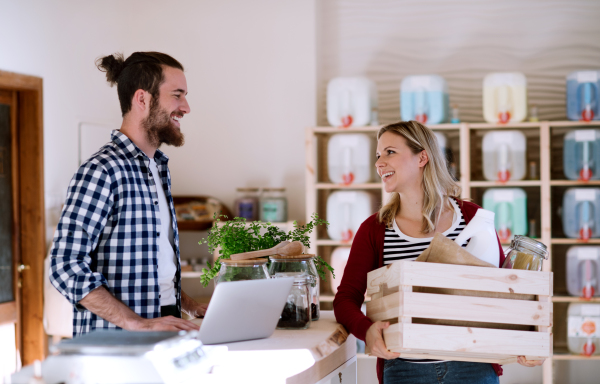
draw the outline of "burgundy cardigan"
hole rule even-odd
[[[358,338],[365,341],[367,329],[374,323],[360,311],[363,303],[367,285],[367,273],[383,266],[383,252],[385,232],[385,224],[379,222],[375,213],[362,223],[354,238],[349,258],[343,274],[342,280],[333,303],[334,312],[337,322],[345,326],[347,330]],[[480,207],[472,202],[457,200],[467,225]],[[383,384],[383,373],[384,359],[378,358],[377,363],[377,372],[379,383]],[[501,267],[505,258],[499,239],[498,246],[500,250],[499,266]],[[500,365],[492,364],[498,376],[502,375],[502,369]]]

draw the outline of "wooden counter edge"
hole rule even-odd
[[[352,335],[350,335],[342,325],[338,324],[336,330],[324,341],[310,350],[315,358],[315,364],[306,370],[287,379],[285,384],[298,384],[315,383],[322,379],[352,358],[357,355],[356,338]]]

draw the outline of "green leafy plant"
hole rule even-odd
[[[218,274],[221,267],[221,260],[230,258],[234,254],[271,248],[283,241],[299,241],[307,247],[311,247],[309,235],[318,225],[328,225],[327,221],[318,218],[318,214],[314,213],[310,222],[305,225],[300,225],[294,220],[294,229],[287,233],[271,223],[258,221],[248,222],[243,218],[237,217],[232,220],[226,220],[228,216],[215,214],[215,220],[207,238],[201,240],[198,244],[207,244],[211,253],[218,249],[220,254],[214,264],[207,262],[207,268],[202,268],[201,283],[206,287]],[[322,279],[326,280],[326,270],[330,271],[335,279],[334,269],[319,256],[315,256],[314,260],[317,271]]]

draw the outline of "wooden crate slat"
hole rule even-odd
[[[392,325],[383,331],[386,344],[391,351],[400,353],[402,348],[413,350],[427,350],[431,353],[444,352],[460,352],[472,354],[482,353],[481,357],[485,357],[492,352],[496,354],[517,356],[522,355],[529,357],[549,357],[551,334],[544,332],[535,332],[462,327],[422,324],[414,324],[398,323]]]
[[[367,312],[369,317],[372,321],[384,321],[398,318],[399,314],[399,306],[400,294],[401,293],[397,292],[380,298],[374,299],[372,297],[370,302],[366,303]]]
[[[497,323],[504,324],[515,324],[551,327],[552,317],[552,303],[546,302],[503,299],[480,297],[458,296],[426,293],[406,292],[402,295],[397,292],[378,299],[374,299],[367,303],[367,312],[372,321],[384,321],[398,318],[400,305],[404,305],[404,316],[420,318]]]
[[[400,353],[400,357],[405,358],[431,359],[436,360],[445,360],[460,361],[484,363],[493,363],[503,365],[515,363],[517,362],[517,357],[508,355],[488,355],[479,357],[475,357],[471,354],[463,354],[459,352],[446,352],[443,354],[434,354],[427,350],[415,350],[411,353]]]
[[[399,261],[385,267],[369,272],[367,291],[370,296],[379,292],[381,284],[387,284],[388,289],[401,285],[458,289],[524,294],[543,295],[552,296],[552,287],[547,283],[551,272],[543,272],[479,267],[407,261]]]
[[[440,294],[405,292],[400,300],[404,305],[404,316],[420,318],[469,321],[543,326],[551,326],[552,303],[542,303],[535,301],[514,300],[482,297],[457,296]]]

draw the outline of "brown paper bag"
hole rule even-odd
[[[496,266],[481,260],[471,254],[452,240],[440,233],[436,233],[430,245],[415,261],[474,266],[496,268]],[[523,300],[527,300],[531,301],[535,300],[535,295],[530,295],[492,292],[439,288],[419,287],[413,287],[413,292],[417,292],[443,294],[450,294],[454,295],[497,298]],[[450,320],[427,319],[413,318],[413,323],[459,326],[519,330],[531,330],[530,326],[523,325],[488,323]]]

